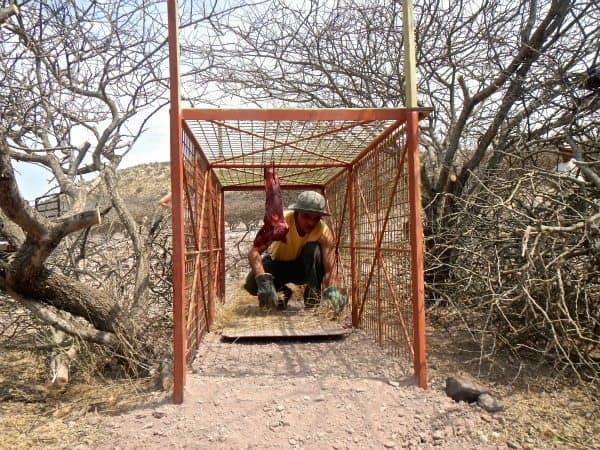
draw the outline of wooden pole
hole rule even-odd
[[[416,77],[416,57],[414,31],[413,9],[412,0],[403,0],[403,30],[404,52],[404,64],[405,86],[406,106],[410,108],[416,108],[418,103],[417,100]]]
[[[410,226],[412,294],[413,314],[414,367],[418,385],[423,389],[427,388],[426,371],[425,340],[424,276],[423,235],[421,214],[420,162],[418,144],[418,112],[413,110],[409,114],[406,130],[406,135],[408,151],[409,179]],[[403,25],[405,89],[406,106],[410,108],[417,108],[418,104],[416,84],[416,57],[414,31],[413,9],[412,0],[403,0]]]
[[[187,351],[185,316],[185,272],[183,205],[183,167],[181,113],[179,83],[178,4],[177,0],[169,0],[167,4],[170,90],[170,150],[171,172],[172,214],[173,250],[173,389],[172,399],[174,403],[179,404],[183,402],[183,389],[185,381],[186,355]]]

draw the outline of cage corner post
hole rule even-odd
[[[219,267],[220,281],[219,286],[219,290],[217,295],[222,303],[225,301],[226,284],[225,275],[226,272],[225,255],[226,248],[225,243],[225,196],[222,187],[219,191],[220,210],[219,225],[219,243],[221,255]]]
[[[414,369],[418,384],[422,389],[427,389],[426,368],[425,333],[424,281],[424,262],[423,233],[421,219],[420,162],[418,147],[418,112],[412,110],[409,114],[407,125],[407,138],[409,173],[409,192],[410,214],[409,223],[411,254],[411,291],[413,315]]]
[[[168,0],[167,4],[170,92],[170,150],[172,206],[173,284],[173,390],[172,399],[173,403],[179,404],[183,402],[183,387],[185,382],[186,356],[185,297],[185,256],[183,204],[183,165],[181,112],[179,84],[178,4],[177,0]]]
[[[347,187],[348,195],[349,223],[349,239],[351,283],[351,288],[350,292],[351,300],[352,327],[359,328],[360,324],[358,297],[359,296],[358,285],[358,276],[356,242],[356,214],[355,191],[355,179],[356,181],[354,166],[349,166],[347,170],[348,183]]]

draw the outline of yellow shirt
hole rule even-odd
[[[295,225],[294,215],[294,211],[285,211],[284,217],[289,227],[289,230],[286,237],[287,243],[276,241],[270,246],[270,254],[273,260],[286,261],[291,261],[297,259],[302,249],[306,243],[318,241],[328,227],[322,220],[318,222],[314,229],[308,234],[304,236],[299,235]]]

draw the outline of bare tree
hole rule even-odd
[[[99,342],[116,342],[115,333],[121,332],[125,335],[133,334],[133,324],[116,300],[45,267],[44,263],[66,235],[100,223],[100,211],[87,203],[88,194],[102,182],[107,183],[110,200],[130,230],[135,230],[114,186],[117,166],[139,136],[145,120],[133,130],[129,125],[135,115],[143,111],[147,117],[159,106],[164,89],[152,68],[160,63],[155,51],[163,45],[162,29],[151,22],[145,23],[141,9],[131,4],[92,4],[78,7],[60,2],[32,3],[21,6],[20,14],[3,29],[2,84],[8,92],[2,99],[3,114],[0,135],[0,205],[7,218],[21,229],[23,236],[9,235],[19,249],[3,264],[0,287],[25,302],[36,302],[36,312],[67,333],[85,335],[80,327],[58,318],[45,304],[87,319],[96,330],[86,336]],[[66,213],[57,220],[48,220],[31,207],[19,194],[11,161],[35,163],[48,169],[54,178],[67,205]],[[138,257],[138,287],[143,290],[146,269],[145,256],[135,232],[130,232]],[[82,175],[97,174],[94,182],[82,183]],[[127,17],[132,20],[129,30],[123,26]]]
[[[598,28],[594,26],[600,13],[596,2],[533,1],[507,2],[464,2],[448,4],[437,0],[417,4],[417,25],[419,88],[422,104],[434,107],[434,112],[422,129],[426,157],[423,175],[426,200],[448,191],[460,195],[474,169],[496,168],[506,154],[507,147],[524,139],[543,138],[553,142],[564,139],[567,125],[598,110],[597,95],[575,107],[570,100],[579,84],[573,81],[575,75],[598,63]],[[216,80],[223,80],[222,87],[229,93],[257,103],[263,101],[302,104],[319,107],[399,106],[403,104],[403,67],[401,11],[398,2],[350,0],[333,4],[317,1],[298,6],[276,1],[245,9],[243,18],[228,17],[228,22],[219,24],[207,44],[213,44]],[[444,216],[444,208],[437,200],[427,209],[434,219]]]
[[[164,1],[111,0],[96,2],[69,2],[51,0],[44,2],[23,1],[18,9],[12,6],[0,10],[0,84],[3,90],[0,105],[0,221],[4,233],[16,249],[14,253],[2,253],[0,260],[0,290],[16,301],[15,305],[25,306],[42,322],[70,335],[107,346],[140,362],[152,357],[154,350],[146,331],[158,274],[151,257],[157,250],[166,254],[165,215],[159,216],[151,223],[139,224],[131,214],[117,187],[119,164],[145,130],[149,119],[167,103],[166,15]],[[61,217],[49,219],[34,209],[20,194],[14,172],[14,162],[33,164],[47,169],[63,204]],[[118,264],[124,255],[114,253],[115,246],[105,246],[93,229],[109,209],[118,217],[126,244],[117,249],[126,253],[131,250],[131,266],[127,273],[133,281],[131,289],[111,292],[101,274],[110,272],[110,264]],[[187,3],[182,12],[185,27],[192,29],[218,15],[216,2]],[[91,269],[81,276],[81,261],[100,251],[108,262],[102,270]],[[59,247],[66,252],[64,257],[53,253]]]
[[[599,3],[594,1],[530,0],[478,2],[447,2],[428,0],[415,5],[420,102],[435,111],[421,125],[422,149],[422,187],[426,218],[427,252],[427,286],[431,298],[442,292],[455,296],[479,298],[481,290],[450,289],[450,282],[470,271],[478,272],[477,258],[469,258],[469,246],[454,239],[476,226],[472,215],[485,210],[472,207],[480,197],[499,190],[498,199],[504,198],[507,183],[518,183],[522,175],[508,170],[513,165],[538,172],[551,181],[561,146],[568,144],[574,153],[582,177],[561,187],[589,205],[577,215],[553,215],[553,220],[576,240],[577,233],[597,223],[599,176],[599,90],[589,81],[600,61]],[[216,81],[221,80],[222,89],[249,102],[324,107],[402,106],[404,82],[400,2],[350,0],[338,2],[313,1],[306,3],[270,2],[246,9],[242,15],[215,24],[214,32],[206,42],[213,47]],[[516,215],[505,223],[512,223],[522,235],[541,218],[519,211],[517,206],[505,203],[504,215]],[[483,240],[497,233],[490,220],[479,233]],[[552,246],[557,255],[570,248],[567,240]],[[546,287],[554,286],[557,278],[547,277]],[[594,312],[582,330],[598,319]],[[557,354],[563,360],[564,352],[547,352],[550,358]],[[540,348],[550,342],[541,335]],[[568,211],[555,205],[547,210]],[[530,271],[527,275],[533,279],[538,275]]]

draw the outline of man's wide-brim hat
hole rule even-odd
[[[327,216],[330,214],[325,211],[325,199],[320,193],[313,191],[305,191],[300,193],[295,203],[289,206],[290,211],[291,210],[321,215],[322,216]]]

